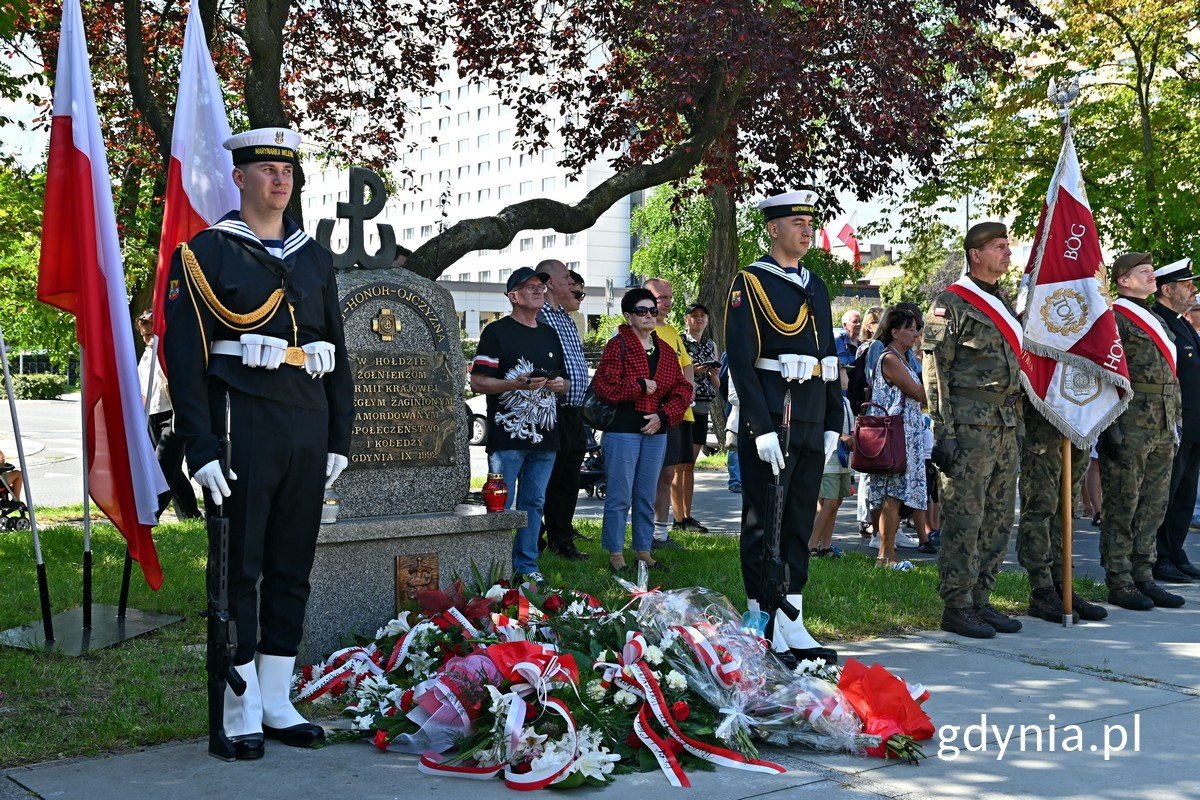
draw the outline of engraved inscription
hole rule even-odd
[[[456,420],[455,415],[458,399],[454,368],[446,352],[405,353],[358,352],[350,353],[355,385],[355,419],[352,434],[350,468],[392,465],[416,467],[454,464]]]

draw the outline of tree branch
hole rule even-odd
[[[141,0],[123,0],[123,23],[126,57],[126,65],[131,96],[137,109],[154,133],[163,162],[167,163],[170,156],[171,138],[170,125],[150,88],[149,77],[146,72],[146,63],[141,20]]]

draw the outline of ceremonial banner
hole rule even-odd
[[[156,590],[162,584],[162,575],[151,534],[160,494],[168,490],[146,429],[106,155],[95,104],[79,0],[65,0],[63,11],[53,101],[53,114],[48,161],[38,291],[39,300],[75,315],[84,379],[84,403],[88,432],[86,460],[91,497],[126,538],[130,555],[139,563],[148,584]]]
[[[1089,449],[1099,433],[1122,413],[1130,400],[1130,386],[1125,356],[1113,313],[1103,293],[1096,273],[1102,264],[1100,244],[1088,202],[1071,132],[1068,128],[1042,213],[1032,255],[1022,281],[1017,311],[1023,315],[1022,381],[1034,405],[1059,431],[1081,449]]]
[[[240,196],[232,178],[232,154],[222,146],[231,134],[220,84],[207,46],[197,0],[192,0],[185,30],[179,88],[175,113],[154,295],[154,332],[161,338],[165,328],[164,303],[172,254],[179,243],[189,241],[193,235],[217,222],[228,212],[240,207]]]

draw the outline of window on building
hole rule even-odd
[[[556,188],[556,179],[553,177],[543,178],[541,185],[543,192],[555,190]]]
[[[572,246],[576,244],[578,236],[579,235],[575,233],[565,234],[565,246]]]
[[[490,106],[485,106],[478,109],[476,113],[476,121],[482,121],[488,119],[490,115]]]
[[[432,147],[422,147],[419,152],[419,160],[424,161],[431,157],[432,153]]]
[[[457,174],[459,179],[463,179],[469,177],[471,172],[470,166],[459,166]]]
[[[534,164],[534,159],[532,155],[528,154],[521,154],[519,160],[519,166],[523,168],[531,166]]]
[[[457,87],[457,98],[461,99],[468,95],[467,94],[470,87],[466,84]]]
[[[505,254],[511,252],[511,243],[498,250],[498,254]]]
[[[519,184],[519,193],[522,197],[528,194],[532,194],[533,190],[533,181],[524,181]]]
[[[486,283],[491,282],[491,274],[490,270],[483,270],[479,272],[479,282]]]
[[[506,282],[512,271],[511,268],[506,268],[498,270],[498,282]]]
[[[470,112],[462,112],[457,115],[456,119],[458,126],[462,127],[466,126],[470,124]]]
[[[504,171],[508,170],[511,166],[511,157],[500,157],[497,162],[498,167],[498,171]]]
[[[411,214],[413,212],[414,204],[413,202],[405,202],[402,207],[402,214],[407,215]]]
[[[457,280],[461,282],[469,282],[469,273],[463,272],[458,274]]]
[[[438,102],[444,104],[449,102],[450,98],[450,90],[444,90],[438,94]]]
[[[420,101],[420,107],[424,109],[432,108],[434,98],[431,96],[423,96]]]
[[[542,163],[553,163],[555,156],[554,147],[548,146],[542,150],[540,155]]]
[[[410,240],[414,238],[415,231],[413,227],[403,228],[403,234],[402,238],[405,240]]]
[[[424,173],[420,175],[419,182],[420,187],[426,187],[432,180],[432,173]]]
[[[482,202],[490,200],[491,195],[491,189],[480,189],[477,194],[477,201]]]
[[[479,176],[483,176],[489,174],[490,170],[490,161],[486,161],[477,163],[477,167],[476,174]]]
[[[551,249],[556,247],[556,235],[544,235],[542,238],[542,249]]]
[[[438,156],[444,158],[449,156],[451,152],[451,145],[447,143],[443,143],[438,145]]]
[[[424,136],[430,134],[432,130],[432,122],[427,121],[420,124],[419,129],[420,135]]]
[[[439,117],[438,124],[438,130],[443,130],[449,127],[450,123],[450,116]]]
[[[511,143],[513,139],[513,133],[512,129],[502,129],[497,132],[497,143],[502,145]]]
[[[469,139],[460,139],[457,143],[457,152],[462,153],[467,152],[469,148]]]
[[[533,247],[534,241],[532,237],[527,238],[521,238],[519,245],[519,250],[522,252],[532,251]]]
[[[477,137],[477,147],[482,148],[489,146],[491,142],[491,134],[482,134]]]
[[[498,198],[503,199],[511,196],[512,186],[509,184],[498,186]]]
[[[451,171],[448,169],[438,171],[438,182],[441,183],[448,182],[451,177]]]
[[[470,199],[470,192],[462,192],[457,195],[457,201],[460,206],[464,205],[468,203]]]
[[[570,262],[566,262],[567,269],[572,271],[579,272],[580,265],[580,261],[572,261]]]
[[[433,225],[423,225],[420,229],[420,234],[422,238],[430,238],[433,234]]]
[[[420,212],[423,213],[428,212],[432,208],[432,204],[431,200],[427,199],[420,201]]]

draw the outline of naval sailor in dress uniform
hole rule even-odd
[[[807,581],[810,539],[824,463],[837,444],[843,421],[841,391],[828,290],[820,278],[799,264],[812,242],[817,192],[806,190],[773,196],[760,203],[771,239],[771,252],[742,270],[734,277],[727,302],[726,339],[728,370],[741,403],[738,448],[741,453],[743,500],[741,546],[742,572],[752,619],[761,611],[768,613],[768,632],[776,653],[836,661],[836,652],[820,646],[803,626],[802,592]],[[763,608],[772,598],[760,596],[763,556],[768,544],[765,530],[768,488],[778,474],[785,499],[781,538],[781,558],[789,566],[788,602],[801,613],[793,620],[780,609]],[[785,453],[780,439],[785,395],[792,395],[790,439]]]
[[[234,667],[248,685],[241,698],[226,688],[223,724],[240,760],[262,757],[264,733],[289,745],[307,747],[323,741],[323,728],[304,720],[289,700],[295,658],[300,643],[324,492],[348,463],[354,395],[331,254],[283,214],[291,196],[299,133],[267,127],[232,136],[223,145],[233,153],[233,178],[241,193],[241,207],[175,250],[165,301],[167,324],[163,345],[175,408],[176,430],[184,440],[189,471],[230,519],[229,599],[238,637]],[[230,474],[227,481],[218,461],[228,395],[230,406]]]

